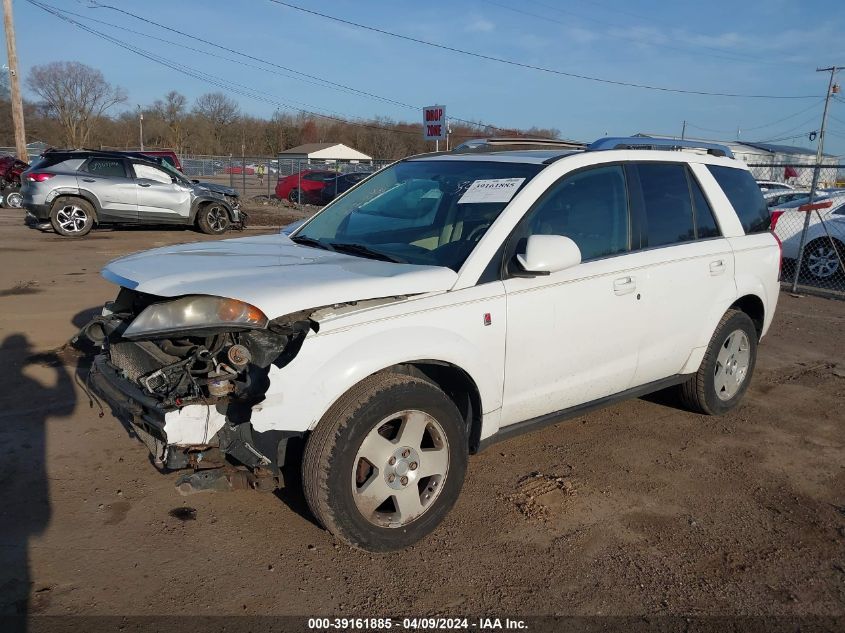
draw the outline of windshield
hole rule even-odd
[[[325,208],[291,238],[305,245],[350,253],[359,256],[413,264],[443,266],[457,271],[489,227],[517,192],[542,169],[544,165],[466,160],[414,160],[398,163],[377,173]]]

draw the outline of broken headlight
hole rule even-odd
[[[150,305],[136,317],[122,335],[126,338],[191,330],[201,330],[225,327],[256,328],[266,328],[268,319],[257,307],[238,300],[211,296],[197,295]]]

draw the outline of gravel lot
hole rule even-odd
[[[83,240],[70,240],[24,228],[19,210],[0,211],[0,600],[0,613],[75,614],[270,614],[383,616],[408,614],[607,615],[845,615],[845,302],[782,294],[773,328],[762,344],[756,375],[744,405],[723,419],[689,414],[656,397],[632,401],[493,446],[470,460],[469,476],[456,508],[434,535],[404,553],[373,555],[345,548],[312,522],[298,491],[216,493],[181,497],[173,487],[177,475],[156,473],[143,446],[108,414],[100,419],[74,380],[77,357],[55,352],[115,290],[97,272],[111,258],[150,247],[209,238],[188,230],[96,231]]]

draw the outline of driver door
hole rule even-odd
[[[187,185],[178,181],[169,173],[153,165],[132,161],[137,191],[138,217],[139,222],[155,222],[184,223],[188,222],[190,216],[191,196],[192,189]]]
[[[624,391],[630,387],[637,365],[638,352],[645,325],[637,288],[639,273],[635,268],[637,254],[632,254],[632,234],[625,175],[621,165],[592,167],[566,176],[552,186],[526,215],[510,243],[509,257],[511,272],[504,281],[507,306],[507,324],[502,426],[546,415]],[[581,251],[582,264],[546,275],[528,276],[515,268],[514,255],[524,251],[526,239],[533,234],[564,235],[575,241]]]

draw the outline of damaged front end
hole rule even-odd
[[[282,431],[254,432],[249,422],[253,406],[262,401],[269,386],[270,365],[284,366],[296,356],[307,333],[317,325],[309,319],[310,310],[270,321],[254,306],[231,299],[201,295],[166,298],[122,288],[117,298],[105,306],[102,313],[82,328],[76,338],[86,338],[101,349],[92,364],[89,382],[96,394],[104,399],[121,419],[125,420],[149,449],[157,468],[169,470],[193,468],[198,470],[223,466],[236,467],[241,472],[237,480],[262,489],[273,489],[280,478],[287,440],[295,434]],[[201,487],[211,479],[204,477],[194,481],[195,487]]]

